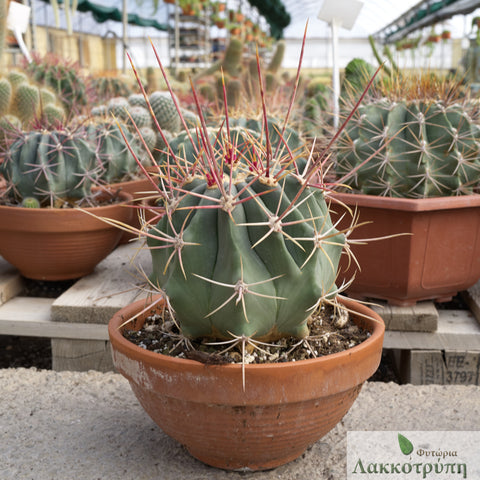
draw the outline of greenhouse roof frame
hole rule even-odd
[[[269,25],[272,36],[276,38],[281,38],[283,33],[283,29],[290,24],[291,18],[282,1],[283,0],[247,0],[250,5],[257,8],[259,14],[263,16]],[[95,20],[99,23],[103,23],[109,20],[122,22],[122,10],[116,6],[108,6],[89,0],[78,0],[77,10],[81,12],[91,12]],[[155,18],[148,18],[132,13],[128,13],[128,24],[144,27],[152,27],[161,31],[168,31],[168,24],[157,21]],[[63,0],[58,0],[59,5],[63,4]],[[52,0],[42,0],[50,4]]]
[[[441,21],[451,18],[456,15],[465,15],[475,10],[480,7],[480,0],[422,0],[417,4],[395,20],[374,34],[375,39],[383,43],[393,43],[398,41],[405,37],[412,32],[435,24]]]

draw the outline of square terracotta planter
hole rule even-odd
[[[361,271],[353,263],[349,266],[347,256],[342,256],[340,281],[350,279],[355,273],[355,279],[348,292],[356,297],[370,297],[388,300],[393,305],[411,305],[423,300],[447,301],[459,292],[470,287],[480,279],[480,195],[418,199],[389,198],[365,195],[333,193],[331,202],[340,202],[359,212],[359,223],[371,222],[356,229],[350,237],[356,239],[370,239],[404,233],[408,234],[384,240],[372,241],[363,245],[353,245],[352,250],[360,265]],[[339,203],[331,205],[336,214],[332,217],[338,221],[346,209]],[[348,213],[337,228],[347,228],[350,217]]]

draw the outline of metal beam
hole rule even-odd
[[[448,2],[444,1],[445,5],[441,7],[442,0],[423,0],[388,25],[374,34],[375,39],[383,43],[393,43],[403,38],[412,32],[432,25],[457,15],[465,15],[480,7],[480,0],[456,0]],[[424,11],[425,15],[421,16]]]

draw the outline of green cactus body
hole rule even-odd
[[[146,127],[147,126],[151,126],[152,120],[150,113],[146,108],[139,106],[128,106],[128,113],[131,115],[127,117],[127,123],[130,127],[134,128],[134,124],[138,128]]]
[[[149,151],[153,153],[154,150],[157,144],[157,135],[154,130],[150,127],[148,126],[144,126],[146,127],[141,127],[139,130],[141,136],[145,142],[146,145]]]
[[[12,101],[11,113],[16,116],[25,124],[27,124],[38,118],[40,102],[40,93],[38,87],[25,83],[21,83],[16,89]]]
[[[24,133],[11,145],[8,155],[0,166],[0,172],[14,186],[10,193],[16,201],[20,203],[27,197],[34,197],[42,204],[54,205],[57,199],[79,199],[90,195],[90,188],[95,178],[94,165],[94,153],[87,142],[79,135],[64,131],[35,131]]]
[[[148,106],[145,98],[143,94],[139,93],[141,94],[131,94],[128,98],[128,102],[130,106],[139,106],[148,109]]]
[[[91,113],[92,116],[97,117],[107,117],[108,113],[107,106],[105,105],[99,105],[97,106],[92,108]]]
[[[281,40],[277,42],[275,51],[269,64],[267,70],[275,75],[281,67],[285,53],[286,46],[285,41]]]
[[[22,207],[29,208],[40,208],[40,203],[37,198],[33,197],[25,197],[21,203]]]
[[[62,107],[52,104],[48,104],[43,107],[42,112],[43,116],[43,120],[49,128],[52,127],[56,127],[60,126],[64,123],[65,119],[65,113]]]
[[[7,78],[1,78],[0,81],[0,117],[8,113],[10,106],[12,95],[12,87],[10,83]]]
[[[480,180],[480,152],[478,128],[466,112],[466,106],[458,104],[445,105],[436,101],[402,101],[396,102],[383,99],[360,107],[342,135],[337,151],[337,170],[340,175],[346,174],[384,146],[368,163],[360,168],[351,180],[347,180],[348,184],[367,194],[419,198],[472,193],[475,184]]]
[[[133,136],[128,130],[125,125],[119,125],[114,122],[101,122],[87,126],[87,138],[94,148],[96,159],[100,169],[99,178],[108,184],[121,181],[126,175],[135,173],[137,170],[137,164],[133,156],[127,146],[122,135],[122,131],[130,145],[137,151],[141,151]]]
[[[128,116],[126,112],[129,107],[128,100],[124,97],[115,97],[110,99],[107,105],[107,113],[117,118],[117,119],[124,120],[128,118]]]
[[[229,209],[213,208],[225,199],[220,189],[210,184],[207,178],[193,177],[181,187],[191,195],[185,195],[178,204],[170,210],[150,232],[154,236],[160,233],[173,237],[182,231],[183,246],[180,255],[173,255],[173,248],[158,248],[165,244],[160,240],[149,237],[147,242],[151,250],[154,268],[153,278],[167,294],[184,334],[188,337],[230,338],[234,335],[245,335],[268,341],[290,335],[302,338],[308,334],[309,308],[317,304],[318,300],[335,290],[336,270],[345,238],[335,230],[331,223],[323,193],[314,187],[302,188],[301,179],[296,175],[285,174],[277,181],[270,181],[246,170],[240,162],[232,186],[227,178],[223,186],[243,202]],[[288,209],[292,201],[297,205],[288,215],[289,225],[273,227],[278,214]],[[320,249],[315,243],[323,235],[333,235]],[[299,172],[303,171],[305,160],[296,161]],[[243,299],[235,303],[237,296]]]
[[[40,99],[41,103],[43,106],[56,103],[57,99],[55,95],[52,91],[48,89],[43,87],[44,88],[40,88]]]
[[[26,74],[22,72],[16,71],[12,71],[8,73],[7,77],[12,87],[13,93],[18,87],[18,86],[24,83],[28,83],[28,78]]]
[[[238,79],[233,78],[228,81],[226,85],[226,94],[227,98],[228,106],[234,108],[238,108],[241,106],[242,92],[243,87],[242,82]]]
[[[178,132],[181,128],[181,121],[173,99],[172,98],[169,92],[163,91],[156,91],[150,95],[149,99],[153,112],[158,123],[162,129],[173,133]]]

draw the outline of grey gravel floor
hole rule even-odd
[[[0,370],[0,480],[196,480],[237,479],[338,480],[346,478],[346,432],[352,430],[480,430],[480,386],[417,386],[375,382],[367,383],[353,407],[340,424],[306,453],[303,458],[271,471],[248,474],[220,471],[204,465],[189,456],[183,448],[164,434],[147,416],[137,402],[126,380],[118,374],[93,372],[60,372],[22,368]]]

